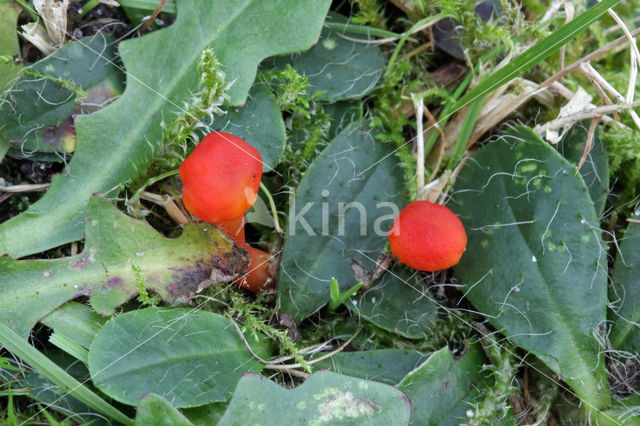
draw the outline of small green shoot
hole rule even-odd
[[[362,282],[359,282],[341,294],[338,282],[333,276],[330,285],[330,295],[331,299],[329,305],[329,310],[334,311],[339,307],[345,303],[352,295],[359,291],[363,284]]]

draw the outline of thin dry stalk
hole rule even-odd
[[[413,95],[412,100],[415,112],[416,122],[416,129],[417,133],[416,137],[417,165],[416,171],[418,192],[424,187],[424,179],[425,173],[424,166],[425,162],[424,143],[423,116],[424,108],[424,100],[421,98],[416,99]]]
[[[321,361],[332,357],[338,353],[342,352],[355,338],[359,333],[362,329],[358,329],[344,344],[340,346],[335,350],[315,359],[308,361],[308,364],[312,365]],[[275,365],[270,362],[265,365],[264,368],[269,369],[285,371],[292,368],[298,368],[302,367],[302,364],[296,363],[297,364],[281,365]]]
[[[605,115],[611,114],[616,111],[620,111],[640,107],[640,102],[633,102],[635,103],[622,105],[616,104],[584,109],[584,110],[552,121],[540,126],[535,129],[539,132],[543,132],[549,129],[556,129],[565,127],[571,125],[576,122],[587,119],[592,119],[596,117],[603,119]]]
[[[619,103],[622,104],[629,104],[632,102],[627,102],[627,99],[623,96],[594,68],[591,64],[587,62],[580,65],[580,69],[584,74],[589,76],[590,80],[592,79],[595,81]],[[640,129],[640,118],[636,112],[631,108],[629,112],[637,127]]]
[[[164,194],[164,196],[144,191],[140,194],[140,198],[145,200],[150,201],[164,208],[167,213],[174,221],[180,225],[184,225],[190,222],[190,221],[179,208],[170,196]]]
[[[140,31],[141,33],[145,33],[153,22],[161,12],[168,2],[168,0],[162,0],[161,2],[156,8],[152,14],[145,22],[141,28]]]
[[[601,119],[598,117],[594,117],[591,121],[588,131],[584,149],[583,153],[578,163],[576,172],[574,173],[577,175],[580,169],[586,160],[586,159],[592,148],[593,142],[594,137],[597,125]]]
[[[48,182],[43,184],[25,184],[9,186],[0,186],[0,192],[11,193],[33,192],[46,190],[50,185]]]

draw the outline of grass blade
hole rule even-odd
[[[569,42],[614,6],[621,2],[621,0],[604,0],[588,10],[547,37],[538,42],[507,65],[483,79],[478,85],[462,97],[451,107],[449,116],[466,105],[495,90],[525,72],[529,70],[552,54],[558,49]],[[446,117],[440,119],[441,123]]]
[[[4,324],[0,322],[0,346],[4,347],[18,357],[35,369],[45,377],[88,406],[125,425],[132,425],[133,421],[116,408],[104,400],[70,375],[9,328]]]

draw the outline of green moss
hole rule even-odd
[[[386,18],[384,14],[384,8],[379,0],[352,0],[353,4],[357,6],[357,12],[351,17],[351,21],[355,24],[368,25],[383,29],[387,29]]]
[[[636,199],[640,186],[640,150],[638,150],[638,142],[640,139],[640,131],[634,128],[615,125],[605,125],[601,133],[601,137],[606,146],[612,182],[617,182],[614,191],[618,193],[615,203],[619,208],[623,209],[623,215],[626,210],[633,209],[634,205],[630,203]]]
[[[199,140],[198,136],[195,131],[197,127],[206,117],[210,117],[209,121],[213,121],[213,116],[225,114],[220,107],[228,100],[227,91],[231,84],[226,82],[226,77],[221,65],[216,58],[212,49],[206,49],[202,51],[198,66],[200,74],[198,86],[200,90],[193,95],[183,108],[183,112],[177,115],[170,124],[163,123],[164,132],[163,145],[157,155],[156,164],[160,170],[166,171],[177,168],[193,149]]]

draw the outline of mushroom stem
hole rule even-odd
[[[239,247],[247,250],[250,260],[249,268],[246,274],[233,281],[242,287],[252,292],[257,293],[275,288],[275,271],[273,271],[274,265],[268,252],[252,247],[246,243],[245,230],[244,226],[245,224],[244,216],[233,220],[216,224],[215,225],[226,233],[235,240]]]

